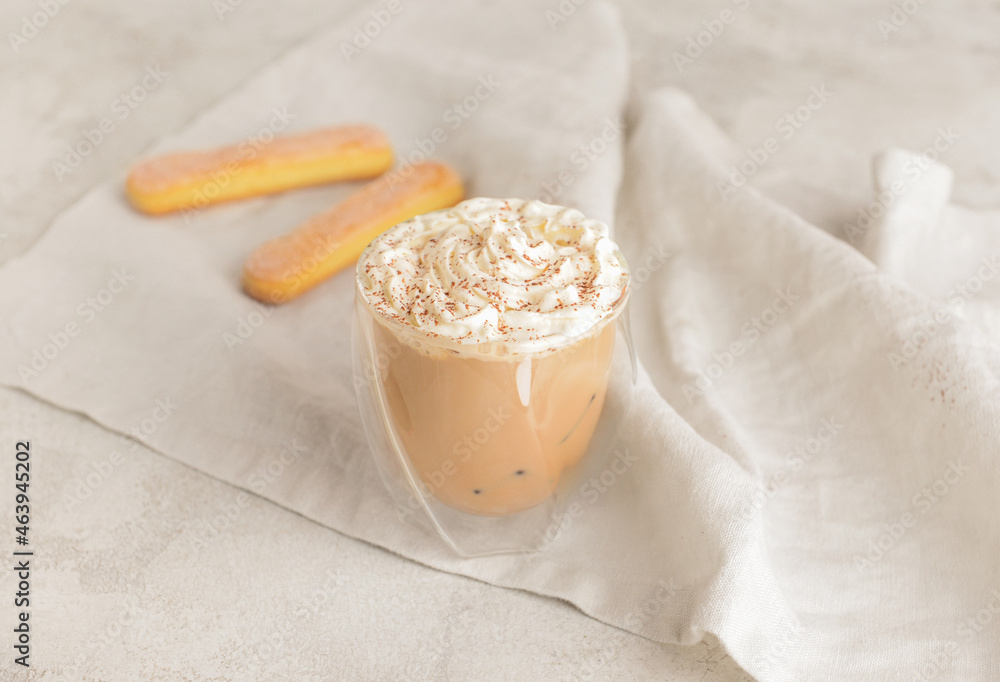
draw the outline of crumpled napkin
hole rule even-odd
[[[603,2],[586,3],[552,23],[534,5],[494,7],[464,2],[401,11],[359,46],[351,29],[369,20],[367,13],[293,51],[180,131],[163,139],[150,154],[238,141],[261,145],[271,134],[360,119],[386,129],[405,164],[430,156],[447,160],[467,179],[468,195],[540,197],[612,222],[635,274],[631,316],[641,366],[635,401],[618,445],[630,464],[595,496],[576,493],[582,513],[560,521],[561,533],[543,553],[462,560],[399,513],[374,470],[359,424],[350,370],[351,275],[345,272],[299,300],[278,308],[261,306],[238,291],[241,263],[253,246],[343,199],[353,186],[322,187],[159,219],[137,215],[123,201],[121,176],[96,189],[59,217],[32,250],[0,268],[0,381],[90,417],[171,457],[341,531],[440,569],[568,600],[596,618],[659,641],[693,643],[713,631],[740,665],[759,679],[910,679],[923,673],[974,679],[996,670],[993,638],[981,619],[1000,608],[995,585],[1000,530],[995,520],[998,350],[987,321],[996,312],[990,296],[977,295],[932,328],[926,321],[947,305],[949,288],[980,275],[977,251],[993,238],[998,218],[946,206],[948,172],[936,166],[863,229],[858,242],[876,263],[745,186],[729,192],[721,153],[729,143],[687,97],[674,91],[634,92],[634,125],[626,146],[624,124],[628,55],[618,16]],[[879,164],[879,187],[891,184],[911,155],[894,151]],[[197,548],[225,526],[205,518],[180,540]]]

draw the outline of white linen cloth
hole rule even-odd
[[[622,444],[636,459],[542,554],[459,560],[423,530],[402,520],[374,471],[358,421],[350,372],[351,274],[345,273],[291,304],[270,310],[239,292],[241,262],[255,245],[343,198],[355,188],[335,185],[155,220],[134,213],[123,199],[121,176],[98,188],[60,216],[31,251],[0,268],[0,381],[89,416],[201,471],[241,486],[326,525],[443,570],[565,599],[597,618],[660,641],[693,643],[706,631],[716,633],[734,658],[757,679],[987,679],[998,672],[995,624],[1000,524],[995,520],[998,350],[991,332],[998,288],[990,265],[1000,217],[948,207],[949,171],[904,152],[890,152],[877,164],[877,197],[856,241],[873,261],[748,188],[727,186],[730,145],[690,100],[676,91],[634,92],[628,145],[622,131],[628,76],[626,43],[615,12],[595,1],[553,20],[523,21],[517,10],[460,2],[396,14],[366,42],[341,26],[298,48],[155,148],[149,154],[241,141],[265,145],[269,134],[364,119],[388,131],[403,163],[427,154],[447,160],[467,179],[468,195],[542,197],[612,222],[636,275],[631,318],[643,372]],[[206,518],[202,527],[185,529],[192,545],[208,541],[223,523]],[[374,20],[366,11],[350,27]]]

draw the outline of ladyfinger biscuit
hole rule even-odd
[[[409,176],[391,173],[374,180],[332,209],[314,217],[292,232],[264,243],[251,253],[245,264],[243,275],[243,288],[251,296],[263,302],[280,303],[296,297],[346,267],[354,264],[364,249],[376,236],[389,228],[414,216],[452,206],[462,199],[464,190],[460,178],[452,169],[443,163],[428,161],[412,166]]]
[[[191,210],[219,202],[284,191],[289,189],[343,180],[369,178],[381,174],[391,166],[393,156],[390,142],[380,130],[366,125],[349,125],[278,137],[253,145],[246,142],[213,150],[172,154],[147,160],[133,167],[126,182],[126,192],[134,207],[148,214],[159,214],[186,209]]]

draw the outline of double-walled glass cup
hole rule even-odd
[[[636,374],[626,314],[628,286],[610,309],[582,333],[537,351],[502,342],[470,343],[424,331],[385,316],[370,305],[359,280],[356,290],[353,344],[355,379],[363,423],[381,475],[403,514],[437,531],[447,544],[463,556],[542,549],[553,540],[565,495],[559,493],[574,481],[572,474],[583,459],[602,459],[611,455],[614,434],[631,397]]]

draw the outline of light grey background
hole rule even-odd
[[[289,678],[305,679],[319,660],[348,679],[619,679],[738,680],[746,678],[713,640],[690,648],[659,645],[598,623],[563,603],[436,572],[320,527],[284,509],[199,474],[91,423],[12,390],[0,388],[0,447],[13,452],[14,441],[31,439],[34,448],[32,542],[38,554],[31,587],[39,616],[33,624],[33,679],[177,679],[252,679],[257,656],[286,661]],[[633,78],[644,84],[674,84],[688,90],[742,148],[760,146],[780,117],[806,99],[811,88],[825,85],[831,100],[752,178],[755,184],[834,234],[869,200],[871,155],[891,145],[922,150],[949,124],[961,137],[942,159],[956,171],[955,202],[975,207],[1000,207],[1000,171],[980,150],[999,147],[1000,10],[996,3],[965,1],[922,5],[893,32],[882,35],[898,2],[849,1],[830,5],[796,1],[620,2],[634,46]],[[40,0],[15,0],[0,7],[0,216],[0,262],[25,251],[58,213],[111,174],[119,173],[161,136],[176,129],[291,46],[354,13],[360,3],[179,0],[170,3],[70,0],[15,52],[8,36],[41,10]],[[159,65],[168,75],[72,172],[58,177],[53,164],[103,118],[114,114],[115,99],[141,81],[145,68]],[[736,19],[680,70],[674,56],[727,9]],[[72,502],[81,484],[118,450],[124,457],[84,500]],[[12,466],[1,466],[0,510],[11,508]],[[529,21],[542,22],[560,3],[542,1]],[[0,598],[13,593],[12,575],[0,574]],[[14,670],[8,653],[0,661],[0,679]],[[420,11],[416,0],[401,0],[405,11]],[[215,521],[230,510],[229,526]]]

